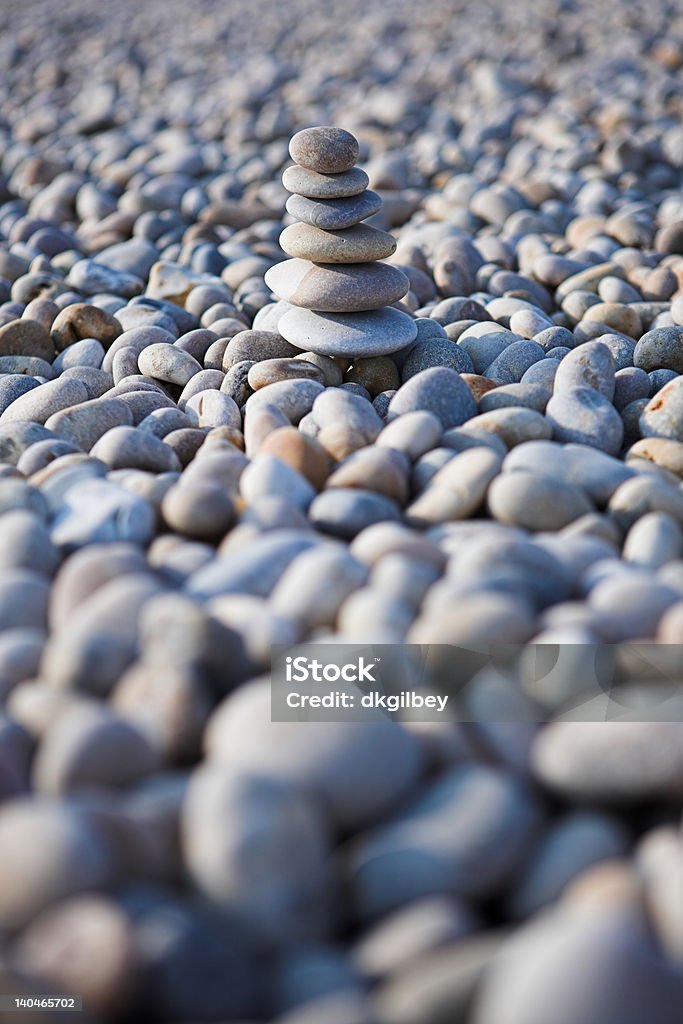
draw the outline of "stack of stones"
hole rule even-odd
[[[367,188],[369,178],[361,168],[354,166],[360,152],[357,140],[347,131],[333,127],[314,127],[298,132],[292,139],[288,151],[297,164],[284,170],[283,183],[291,194],[286,210],[300,221],[287,227],[279,238],[282,249],[293,258],[273,266],[266,275],[266,283],[278,297],[291,305],[279,321],[279,333],[295,347],[321,355],[356,359],[391,354],[414,342],[417,332],[413,318],[394,306],[409,290],[409,279],[397,268],[379,261],[393,254],[396,243],[391,235],[361,222],[378,212],[382,204],[380,196]]]

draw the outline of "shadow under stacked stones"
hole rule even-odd
[[[406,294],[411,284],[402,270],[379,261],[393,254],[397,244],[390,234],[361,222],[380,211],[382,199],[367,187],[369,178],[361,168],[354,166],[360,152],[357,140],[345,130],[334,127],[317,127],[302,130],[293,137],[288,151],[297,164],[284,170],[283,185],[292,194],[286,204],[287,211],[300,221],[284,229],[279,241],[285,252],[293,258],[275,265],[265,275],[266,283],[278,297],[291,305],[281,318],[277,329],[288,342],[303,350],[334,357],[363,358],[385,355],[401,350],[414,341],[418,332],[411,316],[392,306]]]

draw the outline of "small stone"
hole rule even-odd
[[[645,371],[633,366],[631,366],[617,371],[615,375],[615,387],[612,401],[616,409],[621,412],[632,402],[642,398],[649,398],[651,382]]]
[[[474,369],[471,359],[463,349],[446,338],[432,337],[424,340],[419,340],[411,347],[403,364],[401,372],[401,379],[403,383],[423,370],[437,366],[444,366],[452,369],[459,373],[470,373]]]
[[[214,284],[214,278],[210,275],[199,273],[187,267],[169,260],[162,259],[154,263],[150,270],[146,295],[155,299],[162,299],[182,307],[191,291],[200,284]]]
[[[248,399],[245,408],[245,429],[248,429],[249,417],[258,409],[268,406],[272,406],[282,412],[290,423],[297,424],[311,409],[316,399],[324,390],[321,384],[316,381],[303,379],[279,381],[261,388]]]
[[[164,441],[176,454],[183,468],[187,466],[194,458],[200,448],[204,444],[207,435],[204,429],[196,428],[183,428],[170,432],[165,436]]]
[[[51,339],[59,352],[82,339],[93,338],[98,340],[106,350],[123,331],[120,322],[112,315],[94,305],[83,303],[75,303],[66,307],[58,313],[51,326]]]
[[[482,371],[487,378],[498,384],[508,384],[519,382],[530,366],[544,358],[545,352],[535,341],[529,340],[514,341],[510,344]]]
[[[132,424],[132,415],[127,404],[118,398],[91,400],[53,414],[46,422],[46,427],[59,437],[69,442],[84,451],[89,452],[102,435],[116,426],[128,426]]]
[[[306,478],[317,490],[321,489],[330,471],[330,458],[324,448],[313,438],[308,437],[293,427],[288,426],[274,430],[266,436],[259,450],[262,453],[277,457]]]
[[[289,153],[293,160],[300,166],[322,174],[335,174],[351,170],[360,155],[357,141],[352,134],[340,128],[324,126],[305,129],[295,134],[289,143]]]
[[[338,231],[358,224],[379,211],[382,205],[382,198],[376,193],[368,189],[358,195],[342,199],[311,199],[297,195],[291,195],[286,203],[286,210],[294,218],[304,223],[321,229]]]
[[[533,409],[524,407],[506,406],[475,416],[462,427],[462,433],[481,439],[476,442],[481,443],[487,434],[492,434],[508,448],[531,441],[549,439],[552,433],[550,425],[545,417]],[[444,436],[443,442],[453,446],[453,438]]]
[[[328,478],[326,487],[358,487],[367,489],[386,496],[402,505],[407,501],[408,491],[409,461],[403,454],[388,448],[379,448],[372,446],[355,451],[340,463]]]
[[[649,568],[656,571],[669,562],[679,558],[683,555],[683,533],[677,520],[665,512],[652,512],[645,515],[632,526],[625,540],[622,555],[624,561],[645,568]]]
[[[510,910],[516,918],[528,917],[559,898],[568,885],[590,867],[601,862],[620,858],[627,853],[627,835],[618,820],[601,812],[577,810],[562,816],[548,828],[517,883],[509,901]]]
[[[468,386],[477,403],[483,395],[494,389],[498,386],[495,382],[484,376],[468,373],[464,373],[460,376]]]
[[[15,568],[25,568],[49,576],[53,575],[59,563],[59,555],[52,543],[47,529],[39,515],[26,509],[19,508],[3,513],[0,517],[0,568],[4,570]]]
[[[683,327],[675,326],[657,328],[649,331],[641,337],[636,346],[634,353],[634,365],[648,372],[662,368],[670,369],[683,374]]]
[[[324,385],[324,376],[317,366],[300,359],[280,359],[261,360],[253,364],[248,373],[248,384],[255,391],[262,387],[281,380],[296,379],[312,379]]]
[[[115,866],[105,836],[98,832],[86,814],[77,808],[42,798],[25,798],[3,804],[0,814],[0,872],[5,882],[0,900],[0,918],[3,928],[15,929],[25,927],[37,914],[77,893],[100,888],[113,881]],[[27,850],[31,855],[27,861]]]
[[[38,387],[39,383],[35,378],[21,374],[6,374],[0,378],[0,415],[18,398],[22,395]]]
[[[356,914],[364,920],[375,919],[416,899],[447,892],[458,895],[484,897],[498,890],[522,863],[531,847],[538,821],[538,811],[531,795],[522,784],[499,770],[472,764],[455,766],[432,782],[392,819],[353,841],[346,853],[346,876]],[[399,869],[408,857],[412,869],[408,872]]]
[[[68,549],[99,541],[111,542],[132,540],[143,544],[148,542],[154,534],[155,514],[150,504],[145,500],[105,481],[93,479],[80,482],[76,492],[72,489],[65,495],[55,516],[52,531],[53,542]]]
[[[540,781],[554,792],[576,799],[620,804],[637,802],[648,799],[679,799],[681,791],[680,739],[683,727],[677,722],[553,722],[539,733],[533,752],[534,770]]]
[[[621,450],[624,433],[623,423],[618,413],[607,399],[596,390],[584,387],[576,387],[569,390],[555,393],[548,403],[546,415],[553,432],[553,438],[563,442],[574,442],[591,446],[614,456]]]
[[[107,1016],[118,1012],[132,993],[135,966],[133,934],[127,915],[114,901],[103,896],[85,895],[68,898],[39,916],[22,935],[17,952],[20,968],[31,976],[41,978],[58,992],[78,991],[86,1006],[96,1013]]]
[[[682,995],[680,975],[662,955],[654,941],[643,914],[633,906],[636,886],[625,871],[618,874],[613,887],[601,872],[579,908],[563,905],[532,920],[508,940],[488,966],[484,981],[475,998],[473,1024],[543,1024],[550,1018],[556,1024],[567,1024],[594,1019],[602,1024],[638,1024],[644,1018],[654,1024],[675,1024],[677,1007]],[[591,973],[584,970],[586,963],[594,965]],[[609,980],[618,977],[621,983],[615,985]]]
[[[55,413],[86,401],[89,397],[86,387],[80,381],[61,377],[53,381],[49,381],[15,399],[2,414],[0,419],[3,423],[18,420],[26,420],[38,424],[43,424]]]
[[[434,475],[427,488],[407,509],[406,518],[409,523],[423,527],[434,524],[468,518],[474,515],[483,504],[488,488],[500,470],[502,458],[487,447],[477,447],[462,452],[454,456]]]
[[[482,395],[479,404],[480,413],[485,413],[499,408],[512,407],[528,408],[543,413],[551,396],[551,391],[542,385],[525,383],[514,383],[516,384],[503,385]],[[549,362],[543,359],[543,363]]]
[[[404,452],[408,457],[414,460],[438,445],[442,432],[441,421],[431,412],[416,410],[397,417],[383,429],[374,442],[379,446],[384,446]]]
[[[75,342],[57,356],[52,365],[57,372],[67,369],[86,366],[100,369],[105,353],[104,346],[95,338],[86,338],[80,341]]]
[[[318,812],[298,791],[278,779],[260,774],[237,774],[221,766],[209,765],[193,773],[182,813],[181,836],[185,864],[193,882],[212,902],[228,908],[266,940],[279,942],[315,938],[323,932],[327,914],[326,894],[328,846],[324,828]]]
[[[498,329],[470,335],[465,332],[458,340],[458,346],[466,352],[472,361],[475,373],[484,375],[486,370],[509,346],[515,342],[516,338],[512,333]]]
[[[680,522],[683,522],[683,495],[677,486],[650,473],[643,473],[629,477],[618,486],[609,499],[608,509],[611,515],[623,529],[628,529],[641,517],[650,511],[661,511],[669,513]]]
[[[217,543],[228,531],[235,521],[235,507],[232,499],[220,483],[208,480],[204,482],[183,483],[170,488],[163,499],[161,507],[162,514],[168,526],[176,532],[193,539]]]
[[[65,283],[79,295],[93,296],[99,293],[112,293],[127,298],[140,294],[144,289],[144,285],[141,279],[133,275],[112,269],[94,259],[87,258],[76,261],[72,266]]]
[[[642,333],[642,324],[637,312],[628,305],[620,302],[601,302],[591,306],[584,315],[583,320],[605,324],[614,330],[633,338],[639,338]]]
[[[240,411],[235,401],[228,394],[210,389],[201,391],[193,396],[187,401],[185,409],[188,415],[195,415],[197,418],[196,422],[200,428],[212,428],[224,426],[239,430],[242,426],[242,419]]]
[[[11,356],[15,355],[36,357],[51,363],[55,355],[55,348],[48,332],[41,324],[34,320],[17,319],[0,326],[0,356]]]
[[[388,419],[390,421],[403,414],[417,410],[432,412],[440,421],[444,429],[458,426],[477,414],[476,403],[470,390],[454,370],[444,367],[432,367],[418,373],[402,386],[389,404]]]
[[[645,438],[655,438],[659,437],[677,441],[683,440],[683,377],[678,377],[667,384],[650,400],[643,410],[639,418],[639,424],[641,435]]]
[[[40,744],[33,766],[33,778],[36,791],[56,795],[94,788],[110,789],[129,786],[157,768],[157,757],[147,740],[133,725],[113,715],[102,706],[78,703],[64,711],[50,728]]]
[[[600,341],[586,343],[571,351],[561,362],[554,379],[554,394],[577,388],[593,388],[611,402],[614,395],[615,383],[615,363],[609,348]]]
[[[535,532],[560,530],[583,515],[595,511],[587,496],[576,487],[557,479],[537,475],[520,470],[500,475],[492,484],[487,495],[490,513],[500,522],[516,526]]]
[[[31,356],[16,356],[0,356],[0,376],[7,374],[15,375],[24,374],[33,376],[47,380],[52,380],[57,375],[51,364],[39,358]]]
[[[314,499],[309,510],[310,521],[321,531],[349,540],[356,536],[360,531],[375,523],[387,520],[398,520],[400,516],[399,507],[395,502],[372,491],[358,488],[341,488],[337,487],[323,492]]]
[[[347,597],[366,582],[367,568],[352,557],[344,547],[330,544],[311,549],[297,556],[287,569],[276,586],[271,599],[273,608],[284,616],[292,619],[305,631],[322,626],[333,626],[340,608]]]
[[[202,367],[190,354],[174,345],[158,344],[153,344],[144,348],[138,356],[138,366],[141,373],[157,379],[184,387],[194,375],[200,372]]]
[[[365,190],[369,183],[368,175],[359,167],[353,167],[348,171],[331,174],[322,174],[304,167],[295,165],[285,169],[282,179],[282,183],[287,191],[311,198],[343,198],[357,195]]]
[[[401,298],[409,290],[409,281],[401,271],[389,264],[378,262],[367,263],[322,265],[299,259],[291,259],[275,265],[264,275],[267,285],[281,298],[299,307],[326,312],[359,312],[389,305]]]
[[[647,459],[683,478],[683,442],[664,438],[654,437],[652,438],[644,438],[632,445],[627,454],[627,463],[630,458]]]
[[[294,347],[279,334],[261,330],[245,330],[237,333],[230,340],[225,350],[222,366],[223,370],[227,372],[238,363],[248,360],[258,361],[266,359],[279,358],[292,358],[299,354],[299,348]]]
[[[354,359],[353,363],[343,379],[347,382],[357,383],[363,386],[373,398],[384,392],[398,389],[400,382],[398,371],[395,362],[387,356],[378,356],[361,359]]]
[[[285,494],[290,502],[303,510],[307,509],[315,495],[315,490],[305,478],[288,464],[275,456],[262,451],[253,458],[240,477],[240,492],[247,504],[252,504],[260,498],[273,494]]]
[[[184,387],[178,399],[178,408],[184,409],[189,399],[202,392],[208,390],[220,390],[226,375],[220,370],[204,369],[195,374]]]
[[[99,459],[113,469],[126,468],[135,468],[158,473],[180,471],[181,465],[175,453],[165,444],[153,435],[130,426],[117,426],[110,429],[100,437],[91,450],[93,457]]]
[[[387,233],[365,224],[358,224],[343,230],[335,231],[324,230],[308,224],[298,222],[287,227],[282,233],[279,240],[281,248],[290,256],[328,264],[333,263],[354,264],[386,259],[393,254],[396,248],[395,239]]]

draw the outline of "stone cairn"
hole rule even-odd
[[[414,341],[417,331],[411,316],[391,306],[409,291],[409,279],[397,268],[382,262],[396,250],[393,236],[361,222],[378,212],[382,205],[381,197],[367,188],[370,179],[355,163],[360,152],[356,137],[337,127],[315,127],[298,132],[290,141],[289,152],[296,165],[286,168],[282,182],[291,194],[285,209],[299,221],[287,227],[280,236],[281,247],[292,258],[271,267],[264,279],[276,296],[292,306],[279,320],[278,329],[282,336],[296,347],[322,355],[359,359],[397,352]]]

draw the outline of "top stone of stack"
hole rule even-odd
[[[299,220],[282,231],[280,245],[291,258],[270,268],[265,279],[274,294],[291,306],[278,322],[279,332],[294,346],[320,354],[355,358],[382,355],[400,350],[412,342],[417,334],[413,318],[393,306],[409,291],[409,279],[397,268],[379,261],[396,251],[393,236],[361,222],[381,209],[381,197],[367,188],[369,181],[365,172],[354,164],[360,152],[357,140],[347,131],[334,127],[307,128],[293,137],[289,149],[297,164],[284,170],[283,183],[292,194],[286,204],[287,211]]]
[[[291,157],[299,167],[322,174],[337,174],[353,169],[359,156],[359,145],[354,136],[346,130],[331,126],[305,129],[294,135],[290,141],[289,152]]]

